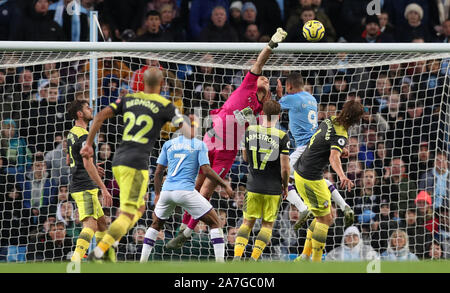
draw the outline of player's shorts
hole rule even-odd
[[[289,157],[290,159],[290,176],[293,180],[294,178],[294,166],[295,164],[301,156],[306,149],[307,145],[302,145],[304,146],[297,147],[294,152],[291,153]]]
[[[330,213],[331,197],[331,193],[325,180],[326,179],[316,180],[308,180],[302,177],[295,171],[295,183],[297,190],[304,202],[307,206],[312,212],[315,217],[320,216],[324,216]]]
[[[266,222],[273,222],[276,220],[280,206],[282,201],[282,197],[277,195],[271,195],[263,194],[259,193],[247,192],[245,198],[243,213],[244,219],[249,220],[262,218]]]
[[[149,174],[148,170],[140,170],[125,166],[121,165],[115,166],[112,169],[114,177],[117,182],[120,189],[120,210],[127,213],[135,214],[139,208],[145,204],[144,197],[147,191],[149,178]]]
[[[202,196],[197,190],[189,191],[177,190],[175,191],[161,191],[160,197],[155,207],[154,212],[157,218],[164,220],[168,220],[172,214],[176,206],[180,206],[186,210],[196,221],[201,218],[206,214],[213,208],[209,201]]]
[[[235,160],[238,150],[222,150],[214,148],[213,144],[209,135],[205,135],[203,140],[207,146],[209,151],[208,150],[208,155],[210,163],[211,168],[223,179],[224,179],[230,170]]]
[[[98,198],[98,193],[99,189],[93,189],[91,190],[86,190],[84,191],[71,193],[72,198],[75,200],[77,207],[79,215],[79,220],[82,221],[88,217],[93,217],[94,219],[98,219],[104,215],[103,210]]]

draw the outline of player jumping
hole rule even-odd
[[[280,105],[277,101],[271,100],[264,104],[263,110],[264,112],[262,125],[250,125],[245,133],[243,155],[244,160],[249,162],[249,173],[247,183],[247,192],[245,201],[243,215],[244,217],[243,222],[238,231],[234,251],[234,259],[240,259],[244,252],[249,239],[250,233],[257,219],[262,219],[262,226],[256,238],[253,251],[250,257],[254,260],[258,260],[267,245],[271,240],[273,224],[277,217],[281,202],[287,196],[290,171],[289,160],[289,138],[287,134],[275,127],[278,121],[281,109]]]
[[[195,188],[195,181],[200,168],[203,174],[225,188],[228,195],[232,197],[233,191],[231,187],[209,166],[208,150],[205,143],[195,138],[196,134],[193,123],[190,135],[181,135],[168,141],[164,144],[158,159],[154,182],[155,188],[155,202],[156,204],[153,215],[153,222],[146,232],[140,262],[146,262],[153,248],[159,232],[164,226],[165,221],[169,218],[176,206],[180,206],[189,212],[195,220],[201,220],[210,227],[210,237],[214,250],[215,257],[217,262],[224,262],[225,247],[222,227],[218,216],[209,201],[198,192]],[[168,166],[167,178],[162,186],[164,173]]]
[[[294,72],[287,77],[285,86],[287,95],[282,96],[283,92],[280,79],[278,80],[277,93],[282,109],[289,111],[289,128],[294,138],[296,145],[295,151],[290,155],[291,173],[291,177],[294,178],[294,166],[305,150],[309,141],[317,129],[318,124],[317,119],[318,115],[317,102],[315,98],[310,94],[303,90],[304,84],[301,74]],[[296,205],[300,213],[299,219],[294,226],[296,230],[302,227],[305,223],[312,215],[311,211],[305,205],[295,190],[294,186],[290,186],[287,199]],[[333,199],[344,212],[345,226],[349,226],[353,223],[354,217],[354,212],[342,197],[336,188],[329,180],[325,179]]]
[[[120,189],[120,214],[111,224],[106,234],[97,246],[88,256],[88,260],[100,259],[109,248],[132,228],[142,215],[145,208],[144,196],[148,188],[149,172],[149,157],[156,139],[159,137],[161,128],[165,123],[171,121],[175,126],[184,125],[183,118],[170,101],[159,95],[162,86],[164,82],[163,75],[159,68],[150,68],[144,72],[144,92],[133,93],[118,99],[96,115],[85,144],[80,153],[84,157],[92,157],[93,151],[91,146],[96,134],[105,120],[111,118],[115,115],[123,114],[124,126],[122,141],[113,158],[113,173]]]
[[[268,44],[260,53],[256,61],[246,75],[242,83],[232,94],[226,102],[220,109],[210,111],[213,123],[213,128],[208,131],[203,140],[208,147],[208,154],[212,169],[224,179],[231,168],[237,154],[240,142],[245,132],[245,127],[237,127],[237,124],[245,125],[241,118],[260,114],[262,110],[264,102],[270,99],[269,79],[261,75],[263,67],[271,54],[273,49],[286,38],[287,34],[283,29],[278,28]],[[172,249],[181,248],[184,242],[189,239],[198,221],[194,220],[188,213],[184,213],[180,231],[176,237],[167,243],[167,248]],[[204,196],[209,200],[218,184],[200,173],[197,179],[196,188]]]
[[[329,163],[340,179],[340,188],[350,190],[355,185],[346,176],[341,165],[341,156],[348,139],[348,129],[353,125],[360,122],[364,112],[363,106],[359,102],[349,101],[344,104],[342,111],[337,116],[333,116],[323,121],[311,139],[304,152],[294,165],[295,173],[295,181],[296,187],[304,201],[313,214],[315,218],[308,228],[303,253],[295,260],[308,260],[312,253],[312,261],[317,262],[321,262],[329,227],[334,222],[330,211],[331,199],[331,194],[323,175],[323,171]]]

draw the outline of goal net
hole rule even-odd
[[[74,123],[66,114],[68,104],[75,99],[88,99],[96,113],[118,98],[143,89],[143,72],[152,65],[162,69],[165,81],[161,95],[172,101],[184,115],[194,113],[200,117],[203,134],[210,128],[209,111],[221,107],[230,95],[241,83],[259,52],[222,52],[221,47],[199,50],[185,44],[185,49],[172,52],[148,50],[95,51],[94,45],[90,51],[44,50],[0,50],[0,119],[1,123],[0,174],[0,262],[57,261],[69,259],[81,227],[76,206],[68,191],[69,169],[66,163],[66,135]],[[450,257],[449,196],[450,183],[448,167],[450,111],[449,104],[450,53],[416,52],[368,52],[369,47],[333,53],[307,51],[299,47],[284,51],[281,45],[265,64],[263,74],[268,77],[274,98],[278,78],[283,83],[290,72],[300,71],[305,81],[305,91],[312,93],[319,103],[318,121],[336,114],[348,99],[360,100],[366,108],[362,124],[351,129],[349,135],[349,158],[343,160],[344,171],[356,186],[350,193],[340,189],[337,176],[331,169],[324,174],[332,182],[355,212],[355,221],[364,257],[370,249],[387,259],[406,258],[408,251],[419,259]],[[236,234],[242,219],[248,170],[240,151],[227,178],[235,191],[234,198],[226,198],[223,189],[217,188],[211,201],[224,225],[227,260],[233,257]],[[163,247],[178,231],[184,211],[178,207],[159,235],[151,260],[214,260],[214,253],[208,237],[208,228],[200,221],[191,240],[180,250],[168,251]],[[292,260],[302,252],[306,234],[306,226],[297,231],[292,228],[299,216],[298,210],[283,200],[274,228],[271,241],[261,257],[266,260]],[[97,160],[105,169],[104,181],[113,196],[113,207],[103,207],[108,223],[116,218],[119,208],[119,188],[112,175],[111,161],[120,142],[123,129],[122,116],[106,120],[97,138]],[[117,249],[117,259],[123,261],[139,260],[146,228],[150,226],[154,204],[153,179],[149,184],[146,211],[135,227],[121,240]],[[326,259],[349,260],[358,256],[350,243],[352,238],[344,226],[342,210],[333,203],[331,207],[334,223],[330,228],[326,244]],[[150,158],[150,173],[152,177],[162,144],[169,139],[174,130],[167,124],[163,128]],[[249,256],[261,224],[257,220],[244,256]],[[283,112],[278,126],[288,132],[289,114]],[[292,152],[296,146],[291,136]],[[98,68],[90,71],[93,63]]]

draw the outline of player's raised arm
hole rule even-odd
[[[253,65],[251,69],[251,72],[255,74],[261,74],[262,72],[263,67],[267,61],[273,49],[277,47],[279,42],[280,43],[286,38],[287,34],[282,28],[278,28],[276,32],[272,37],[270,41],[266,47],[261,51],[256,61]]]
[[[91,127],[90,128],[88,136],[85,144],[80,151],[80,154],[84,157],[92,157],[93,155],[93,150],[92,146],[94,141],[95,136],[101,127],[103,123],[105,120],[113,117],[115,113],[111,107],[106,107],[94,117],[93,123]]]

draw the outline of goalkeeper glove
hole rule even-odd
[[[282,28],[278,28],[276,32],[272,37],[268,45],[269,48],[272,49],[276,48],[280,42],[284,41],[287,35],[287,31],[286,33]]]
[[[237,121],[240,126],[244,126],[246,122],[247,122],[251,123],[254,117],[253,114],[253,110],[249,107],[247,107],[240,111],[236,109],[233,113]]]

